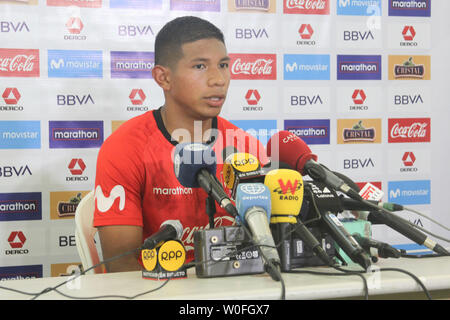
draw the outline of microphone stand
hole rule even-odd
[[[215,200],[214,199],[211,195],[208,195],[207,199],[206,197],[206,212],[209,218],[209,221],[210,229],[214,229],[215,225],[214,224],[214,216],[216,212]]]

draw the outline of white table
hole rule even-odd
[[[270,300],[281,299],[281,284],[273,280],[266,274],[251,275],[202,279],[196,277],[195,271],[192,267],[188,272],[188,277],[184,279],[171,280],[162,288],[154,292],[137,297],[136,299],[219,300]],[[154,289],[161,285],[164,281],[142,279],[141,272],[124,272],[119,273],[84,275],[58,288],[61,292],[74,297],[91,297],[109,295],[132,296]],[[352,298],[364,296],[363,281],[359,276],[335,276],[283,273],[283,277],[286,287],[286,299],[315,299]],[[409,271],[418,277],[429,291],[444,290],[450,290],[450,257],[441,257],[437,258],[411,259],[383,259],[374,264],[375,268],[399,268]],[[421,294],[422,288],[409,276],[400,272],[386,271],[364,274],[368,282],[369,296],[415,292]],[[66,279],[61,277],[44,278],[25,280],[10,280],[0,282],[0,286],[31,292],[38,292],[61,283]],[[30,299],[31,297],[23,294],[0,289],[0,299]],[[52,290],[37,299],[69,299]],[[312,270],[320,272],[339,272],[331,268],[316,267],[298,270]],[[120,297],[109,297],[114,300]],[[426,299],[425,293],[421,296]]]

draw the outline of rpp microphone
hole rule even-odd
[[[264,184],[258,183],[244,183],[238,185],[236,193],[236,203],[239,215],[239,220],[244,224],[248,225],[252,233],[256,245],[258,245],[262,253],[265,264],[266,271],[271,275],[274,280],[278,280],[278,272],[272,268],[279,269],[280,263],[280,259],[270,230],[269,223],[271,208],[270,193],[268,189]]]
[[[223,173],[223,178],[225,187],[229,192],[230,197],[233,198],[235,197],[237,186],[241,183],[257,182],[262,183],[264,179],[263,170],[262,170],[258,159],[253,155],[249,153],[238,152],[227,156],[228,157],[224,160]]]
[[[360,195],[341,179],[332,172],[322,165],[316,162],[317,158],[317,155],[313,154],[307,144],[300,138],[294,134],[287,131],[281,131],[274,134],[269,140],[267,144],[267,152],[269,157],[276,157],[278,152],[279,160],[285,162],[303,175],[309,175],[313,180],[325,183],[329,187],[342,192],[357,200],[361,199]]]
[[[180,240],[182,235],[183,229],[182,225],[179,220],[167,220],[160,225],[160,230],[150,236],[146,238],[141,248],[142,250],[146,249],[151,250],[155,248],[159,243],[171,240]]]
[[[371,256],[383,258],[401,258],[401,252],[388,244],[368,238],[364,237],[357,233],[354,233],[353,236],[358,243],[368,252],[369,252]]]
[[[272,210],[271,219],[272,230],[278,235],[278,238],[282,238],[286,230],[282,224],[289,223],[293,225],[296,234],[312,251],[315,254],[327,265],[333,265],[333,262],[322,247],[321,244],[308,228],[304,224],[302,221],[297,218],[300,212],[302,206],[304,195],[304,184],[303,179],[300,173],[294,170],[288,169],[275,169],[267,173],[265,177],[264,183],[270,191],[271,195]],[[279,239],[280,242],[286,239]]]
[[[204,189],[208,195],[212,197],[218,204],[234,217],[237,216],[237,210],[226,193],[215,175],[216,173],[216,159],[214,150],[210,146],[199,143],[181,143],[176,146],[174,154],[174,171],[177,178],[181,185],[185,187],[196,188],[200,187]]]

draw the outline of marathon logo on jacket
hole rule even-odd
[[[389,0],[389,16],[404,16],[425,17],[431,17],[431,0]]]
[[[381,55],[337,55],[337,80],[381,80],[382,76],[381,65]]]
[[[305,14],[326,15],[330,14],[330,0],[283,0],[283,13],[288,14]]]
[[[42,194],[39,192],[28,192],[26,193],[0,193],[0,221],[13,221],[36,220],[42,220]]]
[[[276,80],[277,74],[277,63],[276,54],[229,54],[231,61],[230,60],[231,72],[231,79],[242,80]]]
[[[152,79],[152,70],[154,66],[155,62],[154,52],[142,52],[120,51],[111,51],[111,78],[137,78]]]
[[[170,9],[175,11],[179,10],[184,11],[201,11],[220,12],[220,0],[170,0]]]
[[[49,144],[50,148],[99,148],[103,143],[103,121],[49,121]]]
[[[40,66],[39,49],[0,49],[0,77],[40,77]]]
[[[407,143],[430,142],[431,140],[431,118],[402,118],[394,119],[390,118],[388,121],[388,143]]]
[[[284,120],[284,129],[294,134],[299,137],[303,140],[308,144],[330,144],[330,119],[318,119],[316,120]]]
[[[103,55],[102,51],[88,50],[48,50],[48,78],[103,78]]]

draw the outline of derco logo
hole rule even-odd
[[[17,88],[6,88],[2,95],[2,97],[7,105],[13,105],[17,104],[21,96]]]
[[[6,104],[6,106],[4,106],[0,105],[0,111],[21,111],[23,110],[23,106],[18,105],[19,99],[20,101],[21,96],[17,88],[12,88],[10,87],[5,89],[2,95],[3,100]]]
[[[243,111],[263,111],[263,106],[259,103],[261,99],[261,95],[257,89],[249,89],[246,94],[245,97],[246,102],[247,100],[247,105],[244,105],[242,108]]]
[[[79,158],[73,158],[70,162],[68,166],[69,171],[71,172],[72,176],[70,176],[66,177],[66,181],[71,181],[73,182],[78,181],[76,182],[83,181],[88,181],[88,176],[82,176],[82,175],[86,168],[86,164],[84,163],[83,159]]]
[[[22,231],[12,231],[9,236],[7,240],[12,250],[5,250],[5,254],[7,255],[20,254],[28,254],[30,250],[26,249],[21,249],[24,245],[27,239],[26,238]]]
[[[148,111],[149,107],[143,105],[144,101],[146,100],[146,96],[143,90],[139,88],[140,89],[134,88],[136,89],[132,89],[131,93],[129,94],[129,98],[132,104],[132,106],[127,106],[127,111]]]

